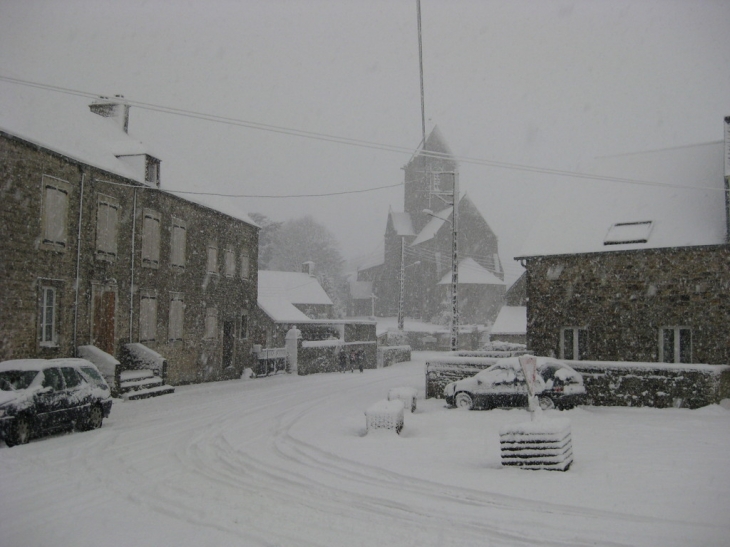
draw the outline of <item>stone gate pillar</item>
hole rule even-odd
[[[293,324],[285,336],[285,345],[289,367],[289,372],[292,374],[298,374],[298,345],[301,338],[301,331]]]

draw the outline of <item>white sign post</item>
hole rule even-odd
[[[518,358],[524,375],[528,391],[528,408],[532,416],[531,420],[535,420],[535,414],[540,413],[540,409],[537,397],[535,393],[535,386],[537,375],[537,360],[535,356],[529,355],[523,355]]]

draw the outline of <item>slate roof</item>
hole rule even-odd
[[[466,284],[496,285],[505,285],[505,283],[494,274],[480,265],[473,259],[473,258],[469,257],[459,261],[458,270],[458,281],[459,285]],[[441,285],[451,284],[452,280],[451,269],[447,274],[442,277],[438,284]]]
[[[416,235],[413,227],[411,217],[409,213],[401,212],[396,212],[390,211],[389,216],[397,236],[414,236]]]
[[[311,319],[298,309],[294,304],[305,305],[332,305],[333,303],[315,277],[312,277],[305,273],[259,270],[258,275],[258,305],[271,319],[277,322],[299,322]]]
[[[723,142],[708,143],[597,159],[591,171],[597,174],[662,184],[629,184],[611,181],[584,179],[566,181],[556,189],[554,200],[546,206],[525,242],[520,253],[522,257],[645,249],[724,244],[726,234],[723,171]]]
[[[139,183],[144,184],[144,169],[136,169],[118,157],[145,154],[162,160],[162,179],[164,184],[164,158],[160,158],[153,150],[130,133],[126,133],[115,120],[92,113],[88,106],[92,101],[85,98],[60,96],[17,86],[0,83],[0,131],[60,154],[71,159]],[[192,199],[184,195],[185,200],[211,208],[253,226],[258,225],[228,200],[214,196],[196,196]],[[159,191],[166,191],[164,185]]]
[[[445,223],[450,220],[453,209],[453,207],[449,207],[447,208],[435,213],[421,231],[411,244],[414,246],[430,240],[434,237]]]
[[[490,331],[491,334],[526,334],[526,306],[503,306],[500,311]]]

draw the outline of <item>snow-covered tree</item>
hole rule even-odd
[[[335,313],[339,316],[343,315],[346,308],[346,294],[343,289],[347,286],[343,281],[343,260],[337,239],[328,229],[310,216],[306,216],[284,222],[276,222],[258,213],[248,215],[262,227],[260,234],[259,263],[261,269],[300,272],[304,262],[310,261],[315,263],[314,273],[320,284],[334,303]]]
[[[274,248],[275,248],[278,231],[284,223],[275,221],[260,213],[250,213],[249,217],[261,227],[259,234],[259,238],[258,261],[260,269],[269,269],[269,263],[271,262]]]

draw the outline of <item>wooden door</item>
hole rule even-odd
[[[115,324],[116,302],[116,292],[111,290],[101,290],[94,295],[93,308],[93,345],[111,355],[115,355]]]

